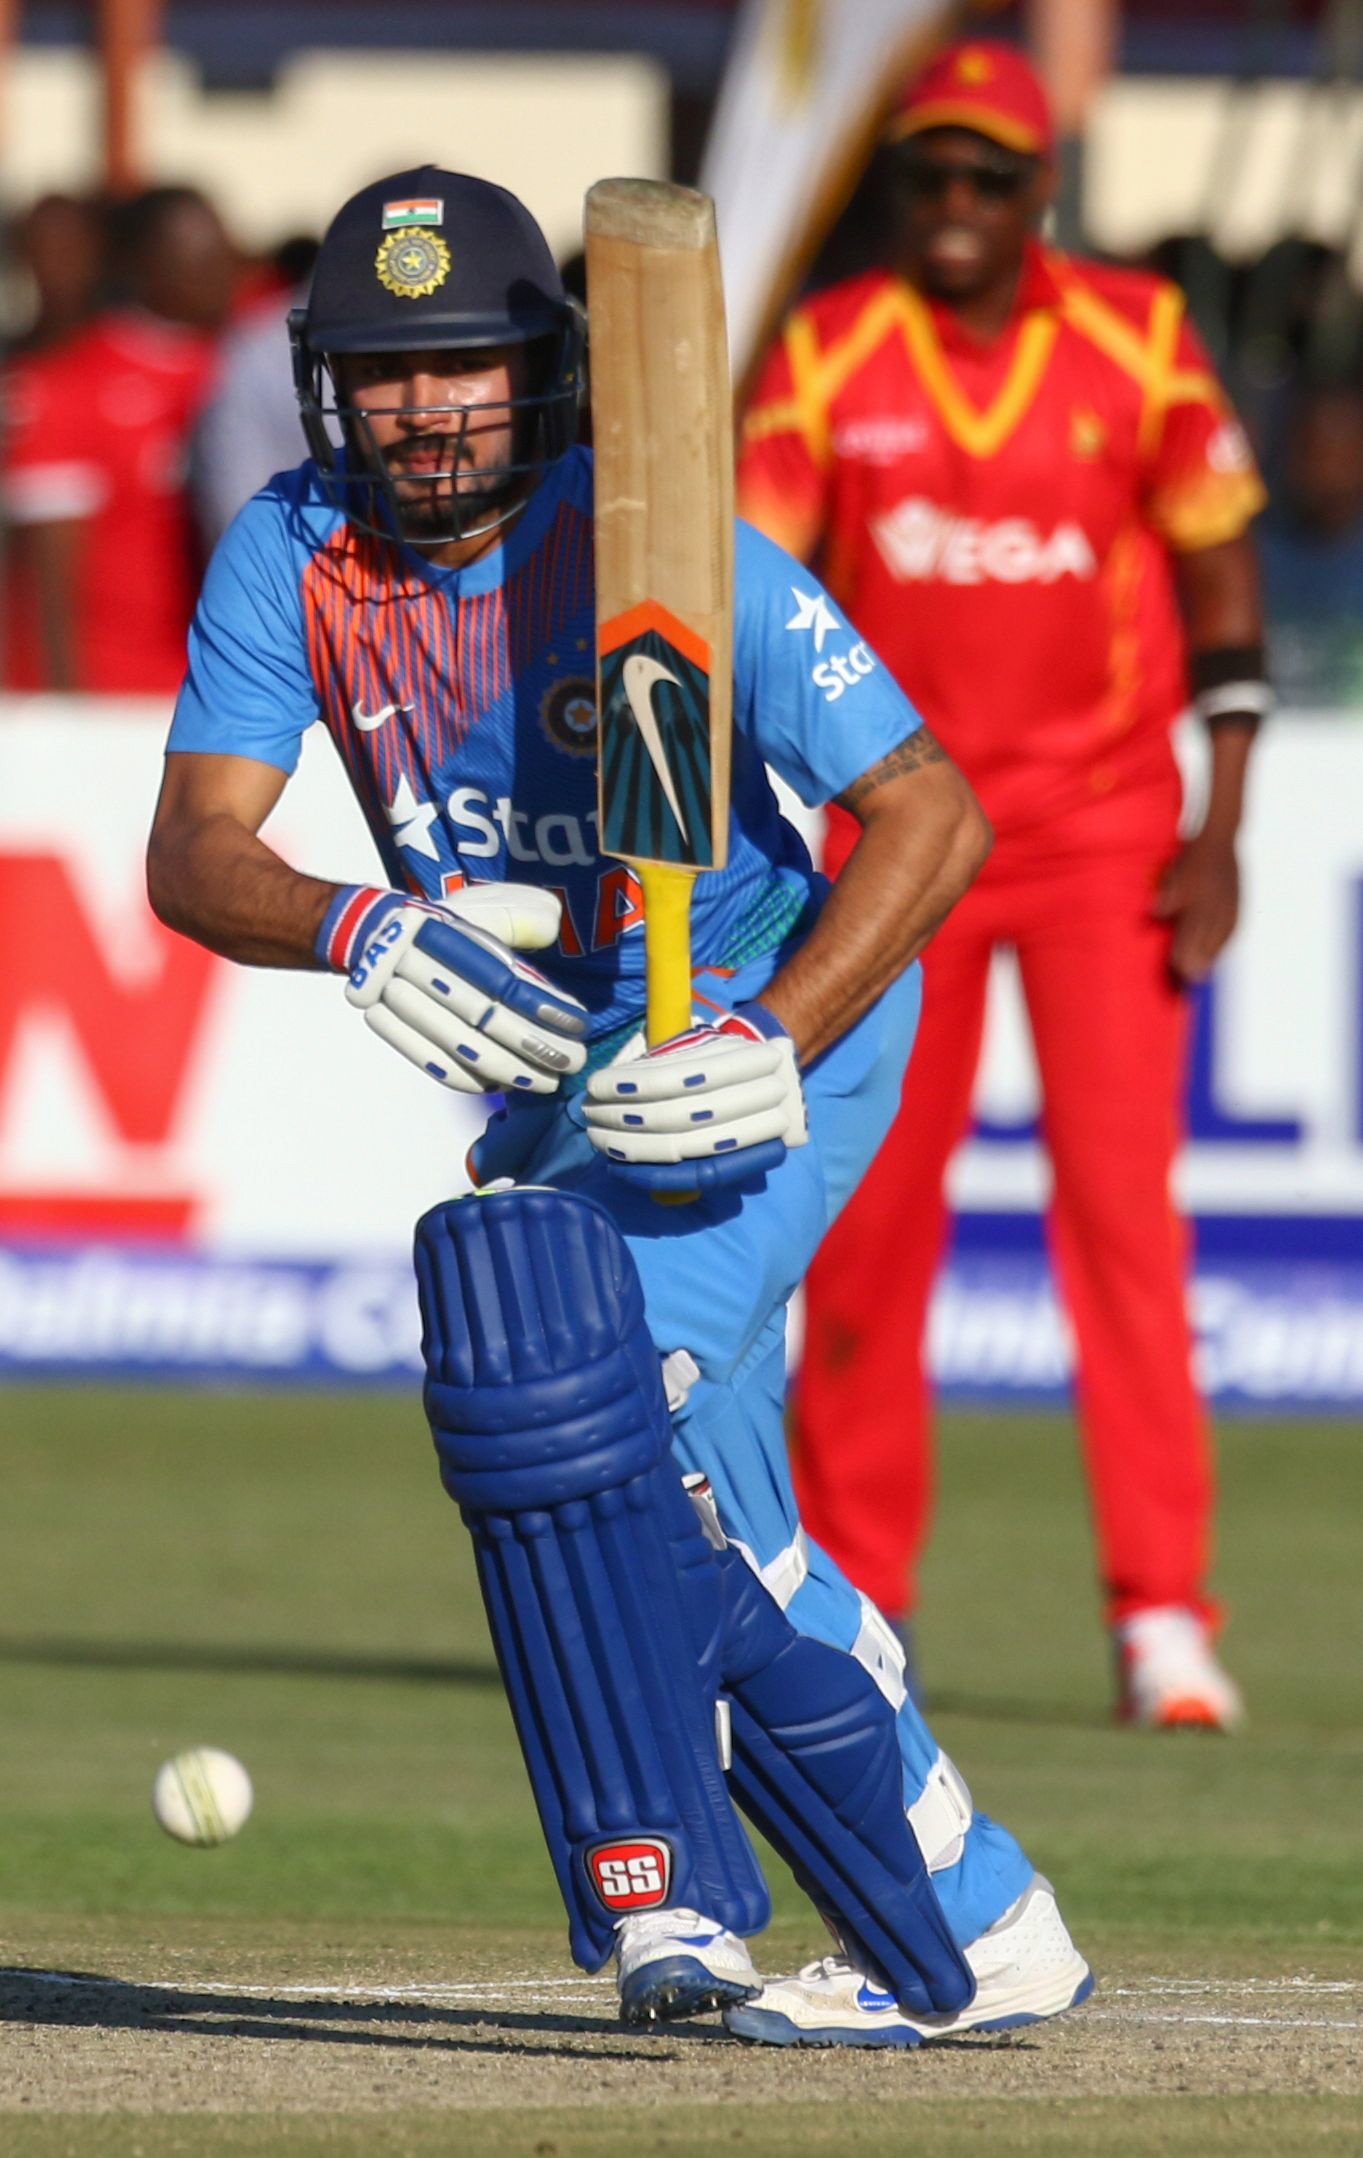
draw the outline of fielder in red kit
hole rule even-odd
[[[929,1408],[920,1352],[930,1291],[945,1239],[944,1171],[968,1121],[993,950],[1015,951],[1035,1045],[1054,1182],[1049,1237],[1078,1349],[1078,1403],[1125,1715],[1142,1724],[1235,1725],[1241,1701],[1215,1657],[1206,1585],[1214,1488],[1209,1437],[1192,1376],[1184,1294],[1186,1235],[1170,1198],[1187,1028],[1186,984],[1206,974],[1237,919],[1236,839],[1252,732],[1269,703],[1249,524],[1265,499],[1249,449],[1171,284],[1055,254],[1033,237],[1052,191],[1050,116],[1036,75],[1011,47],[974,41],[949,48],[909,89],[891,126],[896,215],[888,268],[821,292],[792,315],[768,360],[745,425],[739,496],[748,518],[807,560],[920,706],[974,785],[996,830],[993,858],[927,951],[924,1013],[897,1123],[867,1178],[831,1231],[809,1278],[806,1346],[796,1400],[802,1511],[811,1532],[891,1617],[908,1615],[931,1496]],[[1179,844],[1181,793],[1169,732],[1191,691],[1212,733],[1211,795],[1200,832]],[[835,809],[826,866],[836,873],[856,828]],[[844,685],[829,672],[830,726]]]

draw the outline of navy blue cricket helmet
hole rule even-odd
[[[380,179],[347,200],[322,240],[305,303],[289,316],[295,383],[307,444],[333,497],[359,527],[429,546],[480,535],[508,521],[540,474],[576,440],[583,375],[583,315],[566,291],[543,233],[519,199],[488,181],[426,165]],[[339,361],[356,354],[456,351],[466,355],[507,346],[526,348],[525,378],[505,405],[384,406],[385,411],[424,421],[441,442],[440,465],[401,498],[365,412],[344,396]],[[472,470],[470,420],[501,410],[511,424],[508,461]],[[339,458],[328,419],[338,424],[346,454]]]

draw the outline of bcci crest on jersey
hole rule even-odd
[[[555,682],[543,695],[539,707],[541,723],[548,738],[556,748],[574,756],[595,756],[597,747],[595,687],[593,681],[580,677],[568,677]]]
[[[702,868],[713,866],[711,819],[713,783],[710,748],[710,650],[704,641],[658,603],[649,601],[632,608],[600,628],[600,765],[603,850]]]

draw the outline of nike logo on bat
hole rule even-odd
[[[649,655],[635,653],[625,659],[622,674],[624,692],[632,714],[683,838],[689,843],[689,832],[675,789],[674,779],[666,758],[657,717],[653,708],[652,693],[655,684],[663,680],[682,688],[679,678],[660,662]]]
[[[366,733],[374,731],[385,723],[387,719],[400,712],[412,711],[412,705],[389,703],[373,714],[367,713],[359,705],[352,707],[352,717],[357,729]]]

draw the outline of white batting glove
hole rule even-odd
[[[746,1181],[778,1167],[788,1149],[807,1143],[807,1117],[793,1041],[777,1019],[760,1004],[750,1003],[727,1015],[718,1025],[695,1027],[625,1062],[618,1061],[588,1077],[584,1117],[589,1138],[616,1175],[650,1190],[710,1190]]]
[[[553,942],[559,929],[560,903],[552,894],[533,886],[490,884],[468,888],[439,907],[376,888],[348,887],[333,902],[318,937],[318,950],[325,963],[349,974],[346,999],[362,1011],[370,1028],[411,1062],[452,1090],[475,1094],[501,1090],[548,1094],[585,1063],[586,1009],[514,954],[518,949],[539,949]]]

